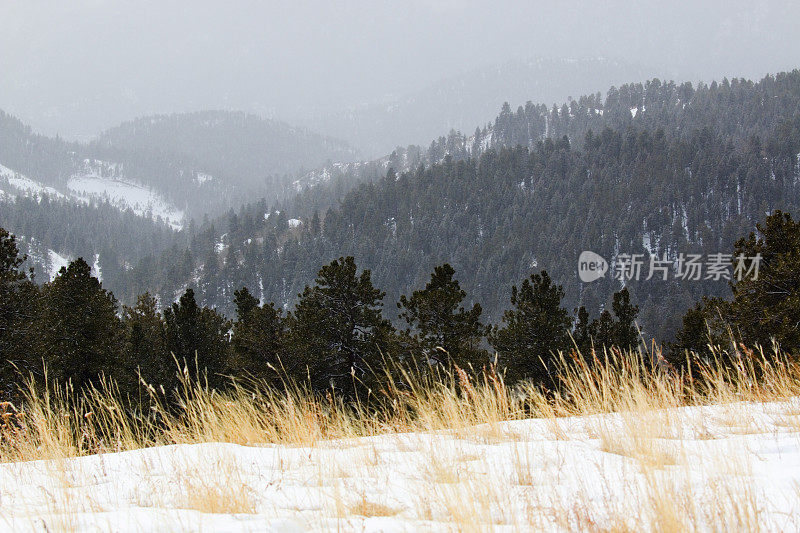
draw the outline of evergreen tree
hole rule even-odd
[[[560,305],[565,292],[560,285],[554,284],[547,272],[543,270],[540,274],[532,274],[529,279],[525,279],[520,287],[512,287],[511,302],[512,308],[503,313],[502,326],[495,326],[492,330],[489,340],[504,362],[511,377],[533,379],[539,382],[552,383],[552,358],[557,352],[569,349],[571,342],[569,335],[572,321],[567,310]]]
[[[590,355],[592,344],[590,329],[589,314],[584,305],[576,310],[576,317],[575,324],[572,335],[574,342],[581,354],[587,359]]]
[[[424,289],[413,292],[410,299],[403,295],[397,305],[401,311],[400,316],[414,331],[413,338],[416,345],[429,361],[448,364],[455,364],[465,369],[469,365],[479,365],[488,360],[485,350],[480,349],[480,344],[489,329],[481,323],[481,305],[476,303],[468,310],[461,305],[467,294],[460,286],[458,281],[452,278],[456,271],[447,263],[436,267]],[[406,332],[411,335],[411,329]]]
[[[309,378],[315,390],[335,389],[347,397],[353,397],[360,388],[359,384],[371,384],[380,374],[386,349],[391,346],[393,330],[390,324],[382,315],[382,301],[384,293],[372,286],[370,270],[364,270],[359,276],[353,257],[336,259],[319,271],[313,287],[307,286],[301,294],[295,310],[289,317],[289,339],[287,346],[292,355],[289,368],[299,380]]]
[[[164,311],[167,345],[168,349],[182,365],[187,364],[193,375],[197,374],[206,379],[211,387],[219,388],[227,382],[223,373],[227,367],[228,357],[228,333],[230,326],[227,320],[212,309],[199,307],[195,299],[194,291],[188,288],[178,301]]]
[[[112,377],[120,370],[119,347],[122,336],[121,323],[117,316],[117,302],[113,294],[105,290],[97,279],[91,275],[91,267],[80,257],[61,269],[54,280],[44,286],[41,310],[37,327],[40,348],[51,379],[63,383],[69,380],[77,389],[96,382],[100,375]]]
[[[778,210],[766,218],[764,225],[758,225],[759,237],[754,233],[736,242],[733,256],[734,268],[740,267],[741,256],[741,280],[735,274],[731,283],[733,298],[730,308],[730,318],[741,334],[744,342],[751,345],[758,344],[766,348],[770,347],[773,339],[785,350],[800,354],[800,221],[794,221],[790,214]],[[757,278],[754,270],[749,272],[753,257],[761,256]]]
[[[137,389],[139,379],[159,390],[163,388],[165,393],[172,391],[176,385],[176,373],[180,370],[167,348],[165,326],[163,318],[157,307],[156,299],[147,293],[138,296],[136,305],[132,307],[124,306],[122,320],[124,333],[122,369],[118,379],[121,388],[133,394]]]
[[[233,356],[229,364],[231,374],[242,375],[249,375],[256,378],[276,377],[276,372],[281,370],[280,356],[284,339],[284,325],[280,310],[275,308],[273,303],[259,305],[259,301],[245,287],[233,293],[237,319],[233,326],[232,344]]]
[[[15,237],[0,227],[0,396],[8,398],[17,394],[16,386],[18,373],[32,370],[34,361],[31,339],[31,326],[35,317],[38,290],[26,273],[20,270],[27,256],[20,256]]]
[[[616,319],[614,326],[613,344],[622,349],[635,349],[639,343],[639,331],[635,321],[639,311],[638,306],[631,305],[630,294],[626,287],[621,290],[613,294],[612,309]]]
[[[590,335],[595,351],[602,355],[603,348],[610,348],[615,344],[616,334],[616,324],[613,315],[608,309],[604,309],[598,318],[592,321],[589,327]]]
[[[676,334],[675,340],[667,345],[667,361],[677,368],[685,368],[695,357],[699,357],[707,362],[711,362],[711,354],[708,346],[725,347],[729,341],[727,328],[723,317],[730,316],[730,304],[722,299],[714,298],[704,298],[684,314],[681,327]]]

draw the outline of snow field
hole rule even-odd
[[[431,433],[410,433],[318,442],[314,446],[258,445],[246,446],[218,443],[176,445],[69,459],[0,464],[2,523],[13,530],[216,531],[520,531],[620,530],[657,531],[787,530],[800,528],[800,399],[762,404],[742,403],[579,417],[520,420]]]

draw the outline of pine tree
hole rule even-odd
[[[730,303],[718,298],[704,298],[692,308],[687,310],[682,319],[681,327],[676,334],[675,340],[667,345],[667,361],[677,368],[685,368],[698,357],[707,363],[711,361],[713,357],[709,350],[709,345],[716,347],[725,347],[730,341],[727,325],[723,317],[730,317]]]
[[[233,356],[229,364],[229,373],[236,375],[247,375],[257,378],[277,377],[276,372],[281,371],[282,364],[280,357],[285,335],[283,320],[280,310],[275,308],[273,303],[259,305],[259,301],[245,287],[233,293],[237,319],[233,326],[232,346]]]
[[[390,324],[382,315],[383,292],[373,287],[370,270],[363,270],[359,276],[353,257],[336,259],[320,270],[313,287],[309,286],[301,293],[294,312],[288,317],[289,337],[287,348],[292,354],[286,368],[297,378],[303,380],[310,378],[314,390],[334,389],[346,397],[352,397],[375,381],[381,374],[385,351],[391,345],[393,330]]]
[[[585,307],[583,306],[576,310],[576,320],[572,336],[574,342],[581,354],[585,358],[591,357],[592,339],[591,340],[589,314]]]
[[[454,278],[455,270],[447,263],[436,267],[424,289],[413,292],[410,298],[403,295],[397,305],[401,311],[400,316],[413,330],[413,339],[428,361],[443,364],[455,364],[462,368],[466,368],[470,365],[479,365],[489,359],[485,351],[480,349],[480,343],[488,332],[488,328],[481,323],[482,308],[477,302],[468,310],[463,307],[462,303],[466,297],[466,293]],[[412,334],[411,330],[406,330],[408,335]]]
[[[604,309],[598,318],[592,321],[589,327],[590,336],[595,350],[601,357],[604,348],[610,348],[615,344],[616,332],[616,323],[612,314],[608,309]]]
[[[733,298],[730,308],[730,319],[741,333],[743,342],[752,345],[757,344],[769,349],[773,339],[785,350],[795,353],[800,352],[800,276],[800,221],[794,221],[789,213],[778,210],[767,217],[765,223],[757,226],[761,236],[751,233],[748,238],[738,240],[735,244],[733,257],[734,267],[738,266],[739,256],[743,257],[742,279],[733,278],[731,284]],[[754,271],[748,274],[747,270],[753,266],[752,259],[759,254],[761,258],[757,279]]]
[[[18,392],[16,386],[18,373],[24,373],[35,369],[35,354],[31,343],[33,332],[31,326],[35,318],[38,290],[26,273],[20,269],[27,258],[19,255],[15,237],[0,227],[0,396],[11,398]]]
[[[638,306],[632,305],[627,287],[613,294],[612,308],[616,321],[614,328],[613,343],[618,347],[625,350],[630,349],[635,349],[639,343],[639,331],[635,321],[639,311]]]
[[[230,326],[227,320],[215,311],[206,307],[200,308],[196,301],[193,290],[188,288],[178,301],[164,311],[167,345],[168,350],[175,356],[181,365],[187,364],[193,376],[197,375],[206,380],[211,387],[221,388],[227,381],[223,373],[227,367],[228,357],[228,333]]]
[[[118,379],[121,389],[125,389],[132,395],[137,391],[139,379],[159,390],[163,388],[165,393],[172,391],[177,384],[176,374],[179,370],[174,359],[167,349],[165,324],[162,316],[157,307],[156,299],[146,292],[138,297],[136,305],[132,307],[123,306],[123,322],[124,333],[122,369]]]
[[[568,311],[561,306],[564,293],[562,286],[554,284],[547,272],[543,270],[540,274],[532,274],[529,279],[525,279],[520,287],[512,286],[511,304],[513,308],[506,311],[502,319],[503,326],[495,326],[490,335],[489,340],[507,367],[510,378],[525,378],[546,383],[552,383],[553,357],[557,352],[569,349],[571,344],[569,333],[572,323]]]
[[[113,377],[120,369],[119,346],[122,336],[121,323],[117,316],[117,302],[113,294],[105,290],[97,279],[91,275],[91,269],[84,259],[79,258],[60,270],[56,278],[43,287],[42,307],[37,327],[40,341],[39,346],[49,373],[49,377],[61,383],[69,380],[77,389],[93,383],[97,384],[101,375]]]

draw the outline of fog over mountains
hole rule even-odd
[[[435,82],[416,92],[374,103],[351,106],[341,109],[298,109],[292,121],[346,140],[372,158],[388,154],[397,146],[426,145],[432,140],[452,130],[470,134],[478,127],[484,126],[492,120],[504,102],[519,104],[529,101],[548,104],[561,103],[568,98],[597,91],[599,87],[617,86],[635,79],[670,76],[665,72],[659,72],[654,69],[602,58],[574,59],[544,59],[540,58],[505,62],[482,68],[473,69],[458,75]]]
[[[0,106],[42,133],[83,140],[138,116],[210,109],[243,110],[297,124],[300,120],[322,134],[366,142],[357,148],[374,157],[393,144],[424,143],[452,128],[473,128],[490,120],[499,103],[532,101],[550,104],[626,82],[654,77],[694,81],[739,76],[754,78],[795,67],[800,57],[800,42],[794,37],[800,8],[792,2],[764,1],[657,2],[551,3],[508,1],[488,4],[471,0],[408,1],[401,4],[365,2],[330,3],[313,1],[286,4],[238,1],[231,4],[188,0],[109,3],[81,0],[66,3],[49,0],[38,2],[3,2],[0,18],[6,22],[0,35]],[[644,71],[598,72],[589,68],[577,85],[557,81],[557,74],[534,70],[540,89],[563,89],[522,94],[522,89],[537,86],[511,74],[532,58],[600,58],[626,65],[641,65]],[[391,117],[386,124],[378,113],[374,129],[352,135],[387,105],[429,123],[412,128]],[[489,103],[471,99],[473,93],[515,87],[504,95],[492,93]],[[458,100],[474,106],[475,115],[453,113]],[[438,123],[424,114],[440,104],[446,105]],[[500,73],[499,80],[480,80],[491,72]],[[398,137],[385,135],[398,125]],[[422,102],[433,95],[437,105]]]

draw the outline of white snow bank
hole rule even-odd
[[[0,464],[0,483],[6,528],[16,530],[213,531],[300,531],[304,530],[395,531],[479,529],[513,531],[605,529],[658,530],[666,516],[687,520],[701,530],[738,530],[755,525],[764,530],[796,530],[800,524],[800,400],[766,404],[739,404],[549,420],[524,420],[437,433],[409,433],[319,443],[315,446],[207,444],[171,446],[63,460]]]
[[[76,175],[69,179],[67,186],[71,192],[86,199],[95,197],[105,199],[123,209],[131,208],[137,215],[144,216],[149,215],[154,218],[159,217],[166,221],[175,229],[181,229],[184,216],[183,212],[170,204],[153,191],[134,183],[120,179],[102,177],[93,175]]]
[[[61,268],[69,266],[70,259],[52,250],[48,250],[47,261],[47,270],[50,281],[52,281],[58,274]]]
[[[12,187],[24,193],[36,195],[45,194],[56,197],[66,197],[52,187],[46,186],[19,173],[7,167],[0,165],[0,178],[5,178]]]

